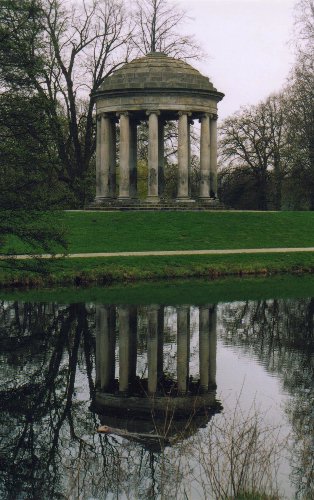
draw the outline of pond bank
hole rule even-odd
[[[107,258],[102,257],[40,260],[42,259],[18,260],[12,259],[8,261],[4,260],[0,261],[0,286],[4,288],[17,287],[33,287],[61,285],[72,285],[107,284],[148,280],[163,280],[177,278],[197,278],[204,277],[211,279],[228,276],[251,276],[281,274],[305,274],[314,272],[314,252],[276,253],[205,255],[180,255],[113,257]]]

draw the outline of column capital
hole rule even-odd
[[[218,120],[218,115],[214,113],[211,113],[210,115],[210,119],[216,121]]]
[[[190,117],[192,116],[192,112],[184,111],[178,111],[178,115],[179,117],[181,116],[188,115],[186,116]]]
[[[121,112],[116,112],[116,117],[120,118],[120,116],[123,116],[130,117],[131,115],[132,114],[128,111],[119,111]]]
[[[160,110],[146,110],[146,115],[148,116],[152,114],[154,114],[158,116],[160,115]]]
[[[98,116],[97,114],[98,120],[103,119],[111,119],[109,120],[115,119],[115,116],[109,113],[105,112],[101,112],[101,114],[100,112]]]
[[[201,123],[203,119],[206,119],[211,117],[211,114],[209,113],[201,113],[199,116],[199,123]]]

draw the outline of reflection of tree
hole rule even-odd
[[[74,304],[67,306],[21,304],[2,304],[1,340],[3,356],[7,363],[7,369],[3,366],[2,380],[6,381],[1,385],[0,398],[2,433],[1,443],[3,458],[1,462],[1,473],[6,490],[14,499],[23,492],[30,497],[39,498],[57,498],[62,495],[59,491],[60,461],[60,449],[70,440],[78,446],[82,446],[80,438],[81,430],[79,419],[74,417],[80,413],[83,403],[74,400],[75,382],[79,374],[79,356],[85,357],[90,391],[93,391],[92,374],[91,349],[93,344],[89,323],[89,314],[84,304]],[[10,355],[13,350],[15,356]]]
[[[313,363],[314,347],[314,298],[295,300],[272,300],[229,304],[224,306],[222,310],[224,321],[223,338],[226,343],[239,345],[247,351],[256,354],[269,371],[280,374],[284,387],[292,396],[287,408],[287,412],[292,423],[295,439],[292,458],[294,466],[293,478],[300,495],[305,498],[314,498],[314,457],[313,453],[314,437],[314,422],[313,418],[314,396],[314,367]]]

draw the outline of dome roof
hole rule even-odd
[[[103,93],[117,91],[143,89],[151,89],[156,91],[157,89],[168,90],[173,89],[185,90],[217,92],[213,85],[207,77],[203,76],[200,72],[184,61],[172,58],[161,52],[152,52],[143,57],[134,60],[117,70],[109,77],[105,79],[98,92]]]

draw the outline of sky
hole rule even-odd
[[[219,105],[219,117],[224,118],[238,110],[241,106],[256,104],[272,93],[280,90],[284,85],[294,60],[292,41],[293,37],[294,7],[297,0],[174,0],[177,4],[186,10],[190,19],[184,28],[186,32],[193,34],[208,55],[205,60],[192,64],[211,80],[217,89],[225,94],[225,98]]]

